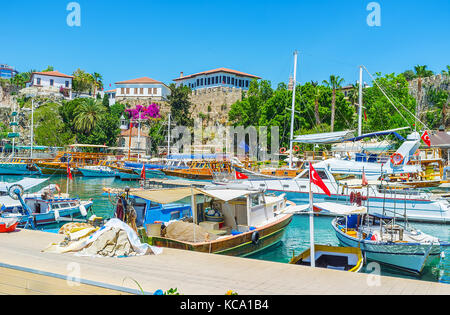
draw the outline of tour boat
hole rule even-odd
[[[220,254],[234,256],[247,256],[263,250],[279,242],[284,234],[285,230],[292,220],[292,214],[283,213],[290,206],[284,196],[277,197],[265,195],[262,191],[239,185],[237,186],[213,186],[202,189],[190,188],[185,188],[150,190],[142,190],[133,192],[134,196],[161,204],[166,204],[181,200],[192,205],[193,213],[192,222],[174,221],[165,223],[162,230],[160,225],[150,231],[150,225],[142,236],[150,245],[208,253]]]
[[[35,165],[33,160],[17,159],[13,159],[9,161],[0,161],[0,175],[25,175],[29,176],[34,175],[40,175],[40,171]]]
[[[450,223],[450,202],[444,198],[436,196],[430,193],[415,189],[398,189],[394,186],[388,185],[381,181],[374,185],[363,186],[361,183],[356,185],[350,185],[345,181],[339,181],[331,171],[327,160],[314,165],[314,167],[332,195],[328,196],[316,187],[313,187],[314,199],[318,202],[335,202],[343,204],[348,204],[352,201],[360,202],[365,204],[370,207],[371,213],[378,214],[387,213],[392,216],[405,213],[410,221],[415,221],[437,223]],[[308,203],[309,197],[309,183],[308,170],[305,170],[294,179],[280,178],[248,179],[238,181],[241,183],[249,186],[255,189],[266,189],[268,193],[282,194],[286,194],[287,198],[293,202],[300,204]]]
[[[116,177],[116,171],[110,167],[108,166],[98,165],[95,165],[91,166],[79,167],[78,169],[82,174],[85,177]]]
[[[229,161],[220,161],[216,160],[212,161],[204,160],[200,160],[198,161],[193,161],[189,169],[174,169],[176,170],[163,169],[162,172],[168,176],[178,177],[190,179],[207,180],[213,180],[214,174],[217,173],[232,173],[231,164]]]

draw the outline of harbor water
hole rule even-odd
[[[139,187],[139,183],[135,181],[129,182],[124,182],[114,178],[95,178],[75,177],[69,183],[68,191],[71,197],[78,197],[82,199],[88,199],[92,198],[94,202],[92,209],[97,216],[108,218],[114,217],[115,207],[114,200],[110,200],[109,196],[103,193],[103,187],[124,188],[126,187],[135,188]],[[263,251],[248,257],[252,259],[264,260],[284,263],[288,263],[294,254],[298,255],[305,250],[309,248],[309,217],[305,215],[296,215],[286,231],[281,242]],[[339,245],[338,240],[331,226],[332,217],[315,216],[315,238],[316,244],[331,245]],[[386,276],[398,277],[423,280],[428,281],[438,281],[439,267],[426,267],[422,276],[418,277],[386,266],[381,265],[381,275]],[[444,241],[450,241],[450,226],[439,224],[411,223],[411,225],[417,229],[434,236]],[[44,186],[50,184],[58,184],[64,193],[67,188],[67,181],[66,177],[52,176],[49,181],[38,187],[34,191],[41,189]],[[23,178],[19,176],[0,176],[0,181],[9,182],[15,182]],[[376,271],[372,268],[373,264],[368,264],[362,271],[370,274]],[[46,229],[47,232],[57,233],[59,226],[53,226]]]

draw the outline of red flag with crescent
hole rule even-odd
[[[70,166],[69,162],[68,160],[67,169],[67,175],[70,180],[71,180],[73,179]]]
[[[430,147],[431,147],[431,143],[429,135],[427,131],[425,131],[422,136],[423,137],[421,137],[424,142]]]
[[[236,179],[248,179],[248,176],[245,175],[237,171],[236,172]]]
[[[328,196],[331,196],[331,194],[329,190],[317,172],[313,167],[311,163],[310,164],[310,182],[314,184],[321,188]]]
[[[145,164],[144,164],[142,169],[141,172],[141,179],[144,179],[145,181],[146,177],[146,171]]]

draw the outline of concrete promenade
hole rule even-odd
[[[127,294],[140,293],[139,285],[148,294],[160,289],[165,291],[171,288],[177,288],[180,293],[186,295],[223,295],[230,289],[241,295],[310,295],[401,294],[450,294],[450,285],[414,280],[386,277],[381,277],[379,281],[380,285],[367,285],[376,282],[371,275],[319,269],[286,264],[168,249],[163,249],[163,255],[125,258],[101,258],[79,257],[71,253],[65,254],[41,253],[50,243],[62,241],[63,236],[44,232],[22,230],[9,234],[0,234],[0,294]],[[75,286],[65,278],[77,276],[81,279],[81,286]]]

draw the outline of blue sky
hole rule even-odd
[[[286,82],[293,71],[293,52],[296,48],[300,54],[299,59],[298,80],[303,83],[310,80],[321,81],[333,74],[340,75],[348,85],[358,79],[358,66],[363,63],[371,72],[398,73],[419,64],[427,64],[432,71],[441,72],[450,62],[450,44],[448,32],[450,28],[450,2],[446,0],[419,1],[415,0],[380,0],[381,12],[381,27],[371,27],[365,22],[370,12],[365,9],[371,1],[361,0],[317,0],[313,1],[263,0],[195,0],[189,1],[167,0],[162,1],[144,0],[77,0],[81,7],[81,27],[69,27],[66,22],[68,0],[2,1],[0,19],[2,34],[0,49],[0,61],[14,66],[20,71],[41,70],[51,65],[61,72],[70,74],[78,68],[103,74],[106,88],[115,82],[146,76],[169,83],[182,72],[189,74],[221,67],[225,67],[257,75],[272,81],[274,87],[280,82]]]

